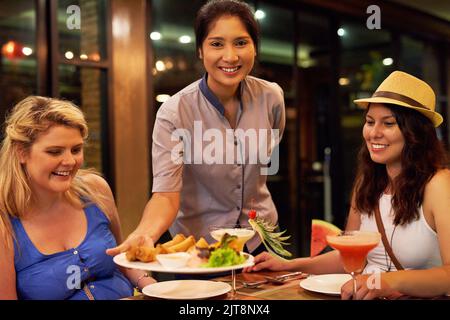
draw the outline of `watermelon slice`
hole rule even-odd
[[[314,219],[312,220],[311,241],[311,245],[310,252],[311,258],[321,253],[327,246],[326,235],[338,235],[341,231],[339,228],[332,224],[323,220]]]

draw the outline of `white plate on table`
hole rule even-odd
[[[165,281],[151,284],[143,288],[142,293],[151,297],[176,300],[193,299],[204,299],[222,295],[229,292],[232,288],[229,284],[222,282],[199,280],[177,280],[173,281]]]
[[[186,267],[174,268],[167,268],[163,266],[157,261],[150,262],[130,261],[126,258],[126,253],[122,253],[114,257],[113,260],[116,264],[121,266],[127,268],[137,269],[147,271],[168,273],[191,274],[204,274],[226,272],[226,271],[237,270],[252,266],[254,265],[254,257],[247,253],[241,252],[241,254],[247,257],[246,261],[242,264],[224,267],[209,268],[207,267],[195,267],[195,268],[184,266]]]
[[[340,295],[342,285],[353,278],[348,274],[325,274],[323,275],[311,276],[300,282],[300,286],[304,289],[309,291],[332,295]]]

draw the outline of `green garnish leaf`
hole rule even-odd
[[[258,217],[255,219],[250,219],[249,222],[252,227],[259,235],[262,241],[269,253],[273,255],[278,256],[284,259],[283,257],[291,257],[292,255],[290,252],[283,248],[283,245],[287,245],[290,243],[286,242],[291,236],[283,236],[286,231],[274,232],[278,225],[273,225]]]

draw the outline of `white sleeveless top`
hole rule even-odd
[[[397,227],[393,224],[394,216],[391,203],[392,195],[383,194],[379,202],[380,211],[387,238],[395,255],[404,269],[428,269],[433,267],[442,265],[437,234],[428,224],[425,219],[422,205],[419,210],[420,218],[404,226],[398,225]],[[378,270],[382,272],[387,271],[395,271],[396,269],[384,248],[381,240],[376,248],[369,252],[367,259],[367,264],[363,273],[370,273]],[[378,231],[374,215],[369,218],[367,214],[362,214],[360,230],[373,231]]]

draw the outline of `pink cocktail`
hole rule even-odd
[[[355,300],[356,282],[356,274],[361,273],[365,265],[368,252],[375,248],[378,244],[382,236],[378,232],[364,231],[347,231],[339,235],[333,236],[327,236],[327,243],[333,248],[339,251],[345,270],[352,275],[353,281],[353,297]]]

